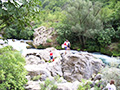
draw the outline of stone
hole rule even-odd
[[[56,34],[55,36],[56,33],[57,32],[52,28],[46,29],[46,27],[42,26],[33,30],[36,31],[34,33],[33,46],[37,47],[41,45],[45,47],[48,46],[52,46],[53,44],[54,42],[54,44],[57,43],[55,39],[56,39]],[[53,32],[54,32],[55,32],[54,34]],[[50,39],[50,43],[49,41]]]
[[[81,81],[81,79],[90,79],[94,73],[96,75],[101,69],[102,67],[103,69],[103,64],[101,60],[99,59],[98,59],[91,54],[89,53],[80,53],[78,52],[73,54],[71,51],[68,51],[67,54],[64,54],[64,52],[59,51],[54,48],[55,47],[50,47],[45,49],[33,51],[31,52],[32,51],[27,52],[25,56],[26,58],[26,65],[25,67],[28,72],[29,79],[34,77],[40,75],[40,77],[38,81],[40,80],[41,83],[41,81],[44,82],[48,77],[50,80],[54,80],[54,76],[55,78],[58,74],[60,76],[61,82],[58,83],[57,81],[55,82],[58,86],[59,87],[55,90],[77,90],[78,87]],[[50,56],[49,57],[49,53],[50,49],[53,53],[53,56],[55,60],[54,62],[48,63]],[[29,84],[29,88],[33,86],[35,87],[39,87]],[[97,77],[96,78],[97,80]],[[28,89],[28,86],[27,87]]]
[[[36,64],[34,65],[40,64],[44,64],[45,62],[45,61],[40,59],[40,58],[33,55],[30,55],[26,57],[26,64],[32,64],[30,65]]]
[[[40,82],[38,81],[28,81],[26,85],[25,84],[25,89],[28,90],[40,90]]]
[[[64,55],[63,58],[62,68],[63,70],[63,76],[64,76],[66,80],[71,81],[79,80],[79,82],[81,78],[88,79],[92,77],[92,74],[96,73],[97,74],[103,66],[104,65],[101,60],[96,58],[91,54],[80,54],[82,53],[77,54],[67,53],[67,55]]]

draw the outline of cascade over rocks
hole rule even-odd
[[[34,84],[36,83],[40,83],[44,82],[48,77],[51,80],[53,80],[55,76],[59,75],[60,76],[64,78],[65,79],[62,79],[61,83],[57,83],[58,89],[56,90],[76,90],[79,84],[79,80],[80,82],[82,78],[87,79],[91,78],[93,74],[97,74],[99,71],[103,66],[104,65],[100,59],[95,58],[92,54],[86,53],[74,53],[73,55],[72,51],[67,52],[67,54],[64,54],[64,50],[63,52],[59,51],[52,47],[53,48],[48,48],[43,50],[39,50],[31,52],[26,53],[25,58],[26,56],[26,65],[25,67],[28,72],[29,72],[27,77],[29,77],[28,82],[26,85],[26,89],[29,90],[29,89],[34,90],[36,89],[34,88],[39,88],[39,89],[36,90],[40,90],[40,88],[40,86],[35,86],[40,84]],[[55,60],[54,62],[48,63],[50,56],[49,58],[49,53],[50,49],[53,53],[53,56]],[[40,75],[40,79],[39,77],[38,82],[33,81],[32,79],[33,77],[37,76]],[[71,88],[71,89],[68,87],[69,85]],[[67,82],[68,80],[69,82],[69,83]],[[33,82],[33,85],[32,83]]]

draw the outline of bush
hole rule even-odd
[[[63,48],[59,45],[54,47],[59,50],[63,49],[65,48]]]
[[[46,48],[42,45],[39,45],[38,47],[37,45],[37,49],[42,49]]]
[[[2,54],[6,52],[11,51],[13,49],[12,46],[7,46],[5,47],[0,49],[0,54]]]
[[[16,25],[13,25],[12,27],[5,29],[5,32],[3,36],[5,37],[3,38],[11,39],[9,38],[20,39],[25,39],[27,40],[30,39],[28,40],[33,39],[33,35],[34,31],[29,28],[25,28],[25,30],[21,30],[19,27],[18,29]]]
[[[34,81],[36,81],[40,79],[41,75],[36,75],[38,76],[35,76],[31,79]]]
[[[56,85],[54,80],[52,81],[48,79],[50,78],[48,78],[46,79],[44,84],[40,84],[41,88],[41,90],[56,90],[57,89],[57,85]]]
[[[57,90],[57,83],[59,83],[63,80],[61,80],[59,75],[55,76],[53,80],[51,80],[48,78],[47,77],[43,85],[43,83],[40,84],[41,89],[39,90]]]
[[[96,42],[94,41],[96,40],[91,40],[89,39],[86,43],[85,48],[88,50],[86,51],[95,52],[101,51],[100,50],[99,44],[98,46]]]
[[[47,42],[50,43],[52,42],[52,39],[47,39]]]
[[[82,79],[82,81],[80,85],[79,85],[77,90],[88,90],[92,87],[90,87],[91,82],[87,82],[87,80]]]
[[[34,31],[32,30],[26,29],[28,30],[22,30],[19,34],[19,39],[32,40],[33,39],[33,35]]]
[[[111,57],[112,53],[111,51],[106,49],[105,46],[103,49],[101,46],[100,51],[100,52],[104,54],[109,55],[110,55]]]
[[[91,90],[92,87],[91,86],[92,82],[90,80],[86,80],[82,79],[82,81],[78,87],[78,89],[76,90]],[[99,83],[102,81],[97,81],[99,82],[95,83],[95,86],[93,86],[94,90],[101,90],[101,85],[99,88]]]
[[[25,63],[25,61],[24,57],[22,57],[20,53],[17,51],[13,51],[11,47],[10,46],[6,46],[8,47],[5,47],[1,49],[0,50],[0,90],[24,90],[24,85],[25,85],[27,81],[25,77],[27,74],[27,72],[24,67]]]

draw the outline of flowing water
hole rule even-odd
[[[14,42],[12,39],[8,39],[8,42],[7,43],[13,47],[15,49],[19,51],[24,55],[28,52],[32,52],[42,50],[40,49],[27,49],[26,46],[30,46],[29,45],[25,43],[29,40],[18,40],[14,39]],[[90,53],[92,54],[96,57],[100,59],[106,64],[112,63],[113,62],[120,63],[120,58],[118,57],[113,57],[102,54],[101,55],[98,51],[97,53]],[[74,50],[70,50],[70,52],[75,53],[87,53],[89,52],[84,52],[80,51],[80,52]],[[3,43],[3,40],[0,40],[0,44]],[[64,50],[59,50],[62,52],[64,52]]]

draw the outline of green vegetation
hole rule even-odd
[[[116,0],[64,0],[50,0],[52,1],[46,0],[29,0],[29,2],[26,0],[21,0],[21,4],[13,0],[13,3],[9,0],[7,1],[9,2],[4,2],[0,1],[0,31],[3,31],[4,33],[3,37],[6,39],[10,38],[23,39],[33,39],[33,36],[34,30],[32,30],[41,26],[45,26],[46,28],[50,28],[50,27],[54,28],[57,32],[57,37],[56,39],[58,43],[57,45],[61,45],[67,38],[71,43],[71,49],[82,50],[86,50],[92,52],[99,52],[110,55],[116,56],[120,56],[119,52],[120,52],[119,44],[118,46],[116,46],[117,49],[112,50],[108,47],[112,45],[111,44],[120,42],[120,16],[119,12],[120,10],[120,6],[119,8],[120,1]],[[49,39],[48,38],[47,42],[55,42]],[[55,45],[59,50],[60,48],[61,47]],[[4,6],[5,8],[2,7]]]
[[[34,81],[36,81],[40,79],[41,75],[36,75],[38,76],[35,76],[31,79]]]
[[[82,80],[81,85],[80,84],[77,90],[86,90],[90,89],[90,86],[91,82],[86,82],[86,80],[82,79],[81,82]]]
[[[47,39],[47,42],[50,43],[52,42],[52,39]]]
[[[18,1],[12,0],[12,1],[10,0],[3,2],[3,0],[0,0],[0,33],[1,31],[4,32],[4,38],[14,38],[21,39],[19,38],[28,39],[32,36],[31,35],[30,32],[27,32],[26,27],[28,27],[29,25],[29,30],[31,30],[30,28],[30,23],[31,19],[36,15],[34,14],[40,12],[40,9],[38,9],[41,4],[39,0],[34,0],[34,3],[33,0],[29,0],[29,3],[28,0],[22,0]],[[23,34],[22,37],[17,35],[22,34],[24,32],[28,33],[27,34],[26,38]],[[25,30],[23,32],[22,31],[22,30]],[[22,38],[24,37],[25,37],[25,38]]]
[[[59,32],[61,32],[64,36],[65,34],[65,38],[67,38],[71,40],[72,38],[76,41],[73,42],[78,41],[81,45],[83,47],[85,47],[86,42],[89,38],[93,38],[94,40],[95,35],[99,34],[99,32],[103,30],[103,25],[100,19],[100,15],[101,14],[97,13],[101,7],[101,4],[100,3],[96,3],[93,5],[91,1],[76,0],[74,3],[74,1],[70,2],[68,6],[67,7],[66,14],[66,18],[62,23],[60,26]]]
[[[44,25],[47,29],[51,27],[57,30],[52,33],[57,32],[57,37],[56,39],[58,43],[55,46],[56,49],[62,49],[61,44],[67,39],[70,41],[71,45],[71,49],[94,52],[99,52],[112,56],[120,56],[120,5],[120,1],[118,0],[16,0],[9,0],[6,2],[2,2],[4,1],[0,0],[0,34],[2,31],[3,35],[3,38],[1,36],[0,39],[9,39],[9,38],[13,39],[33,39],[33,37],[34,29]],[[20,53],[12,48],[11,46],[8,46],[1,49],[0,50],[0,90],[24,90],[24,85],[25,85],[27,81],[25,77],[27,73],[25,69],[24,68],[25,62],[24,57],[22,57]],[[106,68],[101,72],[104,76],[106,81],[112,79],[116,80],[116,85],[119,90],[120,88],[120,75],[118,67],[115,69],[112,67],[108,68]],[[46,90],[50,89],[54,90],[58,87],[55,83],[56,80],[59,80],[59,78],[52,81],[48,79],[46,79],[45,83],[40,85],[41,86],[41,90]],[[78,86],[78,90],[85,90],[90,88],[89,84],[91,83],[89,82],[88,81],[87,85],[83,79],[83,85]],[[32,78],[32,80],[37,80],[41,77],[39,75],[37,76]],[[53,40],[48,38],[46,42],[50,43],[56,40]],[[35,46],[35,48],[46,48],[45,46],[41,45],[39,47]],[[100,89],[96,86],[96,90]],[[112,71],[109,70],[111,69]]]
[[[43,85],[43,83],[40,84],[41,90],[56,90],[57,88],[57,87],[56,83],[60,83],[61,81],[60,76],[58,75],[56,76],[55,76],[53,80],[50,80],[48,77],[45,81]]]
[[[120,17],[118,16],[119,14],[118,12],[120,9],[119,5],[120,1],[116,1],[108,0],[110,1],[100,0],[101,1],[95,0],[87,1],[79,0],[75,0],[75,1],[68,3],[68,4],[65,15],[66,17],[57,25],[58,36],[57,40],[61,45],[65,39],[69,39],[69,40],[73,46],[70,48],[75,49],[86,50],[91,52],[95,52],[95,51],[110,55],[117,56],[119,56],[120,49],[117,47],[118,48],[117,51],[115,50],[112,51],[107,47],[111,44],[115,42],[119,42],[120,38],[120,30],[119,26],[120,26],[118,22],[119,22]],[[79,43],[80,45],[77,44]]]
[[[89,81],[82,79],[80,85],[79,85],[77,90],[90,90],[91,88],[91,86],[89,86],[93,83],[90,81]],[[102,82],[100,80],[99,82],[95,84],[94,89],[97,90],[101,90],[101,87],[98,87],[98,84]]]
[[[27,81],[25,77],[27,74],[27,72],[24,67],[25,63],[25,61],[24,57],[22,57],[20,53],[17,51],[13,51],[11,46],[6,46],[8,47],[5,47],[1,49],[0,50],[0,89],[3,90],[24,90],[24,85],[25,85]]]

